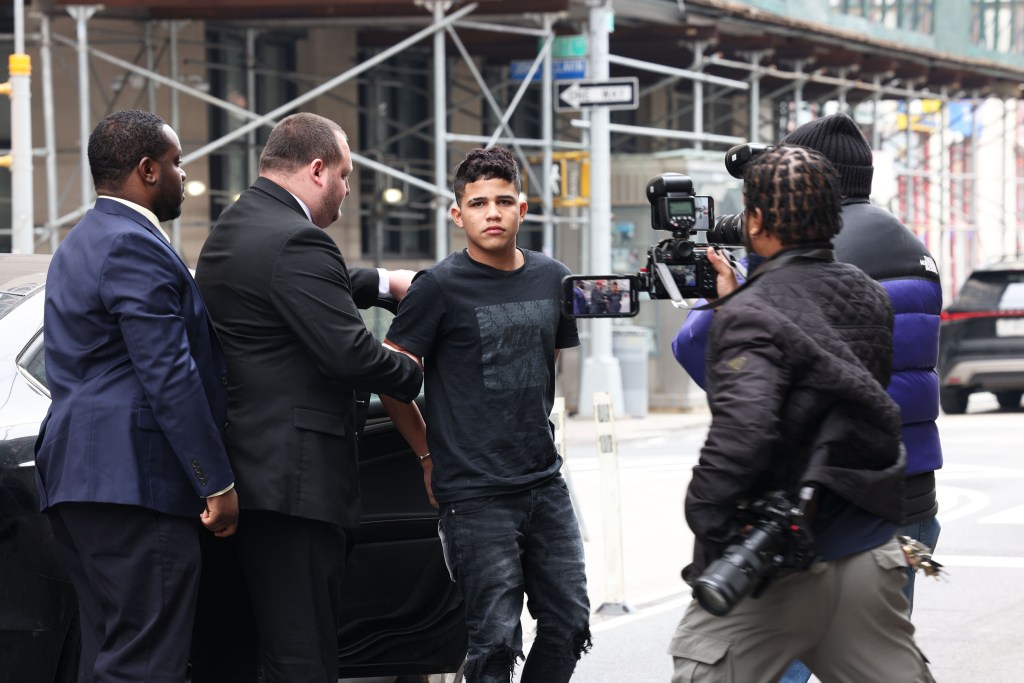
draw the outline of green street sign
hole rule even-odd
[[[551,48],[551,57],[557,59],[586,57],[588,54],[588,43],[586,35],[571,35],[567,36],[556,36],[553,41]],[[543,45],[543,39],[538,39],[539,47]]]

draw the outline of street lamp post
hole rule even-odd
[[[591,184],[589,233],[590,257],[589,267],[596,273],[611,273],[611,202],[610,155],[610,113],[606,107],[594,107],[591,112],[590,137]],[[591,319],[590,324],[590,351],[583,363],[580,382],[579,411],[581,415],[593,415],[593,394],[604,392],[609,394],[615,416],[624,415],[624,398],[619,360],[612,354],[612,328],[610,319]],[[609,43],[608,34],[611,11],[609,2],[605,0],[591,6],[589,16],[591,78],[596,81],[608,80],[609,72]]]

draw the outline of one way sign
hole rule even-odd
[[[633,77],[596,81],[575,81],[556,84],[555,108],[559,111],[576,110],[585,108],[604,107],[611,109],[638,109],[639,94],[638,79]]]

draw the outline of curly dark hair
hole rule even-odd
[[[517,193],[521,192],[521,177],[518,165],[513,155],[508,149],[498,146],[493,146],[489,148],[478,148],[471,150],[461,162],[455,167],[453,187],[457,203],[461,206],[466,185],[479,180],[498,179],[505,180],[513,183]]]
[[[839,176],[833,165],[822,155],[814,150],[793,145],[779,145],[754,157],[744,169],[744,198],[745,210],[749,215],[755,209],[760,209],[763,217],[763,227],[768,234],[776,235],[784,246],[830,241],[841,230],[841,195],[839,187]]]
[[[145,157],[160,159],[171,146],[163,129],[166,124],[162,118],[152,113],[139,110],[121,110],[108,115],[94,129],[89,137],[87,153],[94,184],[97,191],[120,189],[138,163]]]
[[[291,115],[283,119],[275,125],[270,134],[259,159],[259,172],[270,171],[292,172],[316,159],[321,159],[329,168],[335,168],[343,162],[343,155],[336,138],[339,133],[347,140],[347,136],[337,123],[319,115],[304,112]]]

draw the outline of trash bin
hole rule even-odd
[[[612,326],[612,353],[618,359],[621,373],[624,409],[627,414],[634,417],[646,417],[648,410],[648,360],[650,344],[650,329],[638,326]]]

